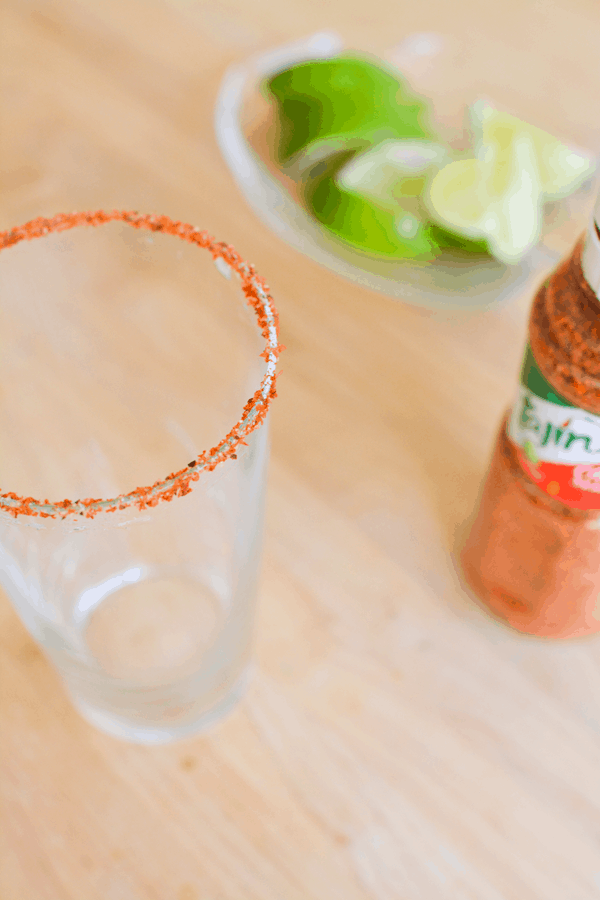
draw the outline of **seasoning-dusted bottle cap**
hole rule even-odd
[[[598,233],[600,229],[600,193],[590,220],[581,259],[583,273],[586,280],[596,295],[600,298],[600,238]]]

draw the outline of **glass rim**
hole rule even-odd
[[[20,496],[12,492],[0,492],[0,509],[15,517],[26,516],[59,519],[78,516],[92,519],[100,513],[132,508],[142,511],[192,492],[192,482],[197,482],[202,471],[212,471],[225,460],[237,458],[236,448],[265,420],[272,400],[276,395],[276,368],[279,355],[283,348],[279,342],[278,314],[264,279],[258,275],[253,264],[246,263],[232,246],[216,240],[206,231],[159,214],[141,214],[136,211],[113,210],[108,212],[99,210],[91,212],[62,213],[50,218],[39,217],[0,233],[0,251],[21,242],[82,226],[97,226],[113,221],[122,222],[139,229],[170,234],[209,251],[214,261],[221,260],[240,277],[241,287],[247,303],[254,311],[265,345],[260,357],[266,361],[266,372],[259,387],[245,405],[237,423],[215,447],[203,451],[182,469],[149,486],[139,487],[110,499],[91,498],[53,502]]]

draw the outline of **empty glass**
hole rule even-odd
[[[196,229],[162,217],[123,213],[92,213],[39,220],[0,236],[0,474],[0,582],[25,624],[61,674],[75,706],[91,723],[115,736],[144,743],[166,742],[201,730],[233,706],[247,679],[260,552],[268,441],[266,417],[273,390],[278,347],[276,314],[264,283],[232,249]]]

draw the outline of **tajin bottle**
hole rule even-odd
[[[475,518],[461,553],[464,576],[472,589],[492,612],[520,631],[551,638],[568,638],[600,631],[600,234],[600,197],[586,233],[577,243],[570,257],[560,265],[539,290],[533,302],[518,394],[513,406],[503,419]]]

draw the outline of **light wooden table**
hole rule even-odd
[[[3,0],[0,28],[2,74],[0,228],[64,210],[103,207],[154,209],[197,224],[230,241],[266,275],[280,309],[285,355],[274,414],[267,529],[253,686],[236,712],[206,736],[154,750],[120,743],[92,730],[71,709],[57,678],[5,599],[0,597],[2,680],[2,838],[0,889],[2,900],[507,900],[593,900],[600,897],[600,641],[547,643],[521,636],[492,621],[467,598],[453,569],[452,550],[474,504],[501,414],[514,392],[532,288],[511,304],[472,314],[430,314],[354,286],[303,258],[263,227],[243,202],[218,152],[212,125],[213,100],[227,65],[250,54],[325,29],[338,29],[350,43],[374,50],[392,46],[413,32],[434,31],[446,37],[439,68],[416,67],[415,77],[450,117],[478,92],[598,153],[600,146],[599,6],[591,0],[490,4],[474,0],[407,2],[231,0]],[[573,222],[557,240],[566,251],[584,222]]]

